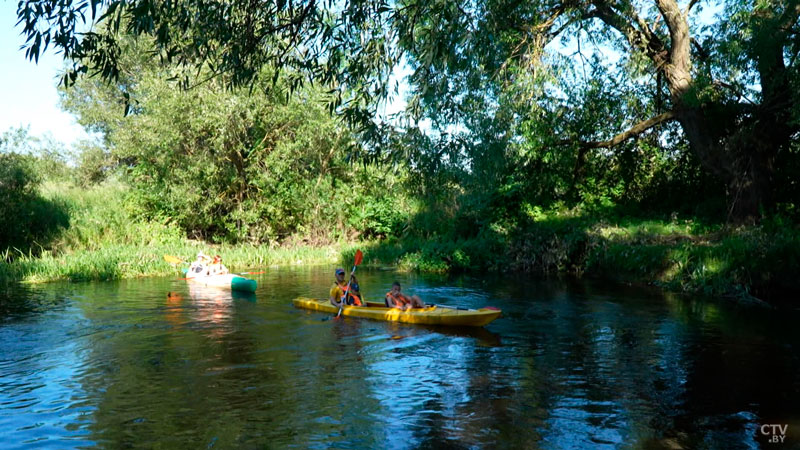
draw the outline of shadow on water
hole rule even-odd
[[[480,346],[494,347],[498,347],[502,345],[500,334],[490,331],[484,327],[465,327],[443,326],[421,325],[414,325],[416,327],[447,336],[454,337],[462,337],[474,339]]]
[[[11,321],[47,312],[54,311],[63,310],[69,302],[72,295],[68,287],[55,293],[39,290],[23,284],[15,283],[0,283],[0,323],[7,321]]]

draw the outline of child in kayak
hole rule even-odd
[[[211,276],[218,275],[228,274],[229,270],[222,264],[220,255],[215,255],[211,263],[208,267],[207,275]]]
[[[386,294],[385,301],[386,306],[390,308],[395,308],[404,311],[414,308],[424,308],[425,306],[424,302],[416,295],[411,296],[409,297],[401,292],[401,286],[399,282],[395,281],[392,286],[391,290]]]
[[[345,292],[348,288],[348,283],[344,282],[345,273],[344,269],[338,267],[335,271],[335,282],[330,291],[330,303],[337,307],[341,307],[342,303],[342,298]],[[349,290],[344,304],[349,305],[362,306],[362,303],[360,289],[355,275],[351,275]]]

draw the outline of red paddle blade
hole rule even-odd
[[[354,265],[356,266],[360,265],[363,259],[363,254],[360,249],[358,251],[357,249],[355,256],[355,260]]]

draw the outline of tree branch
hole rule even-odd
[[[794,0],[789,2],[779,21],[779,28],[783,31],[787,33],[789,32],[791,28],[797,21],[800,16],[800,1]]]
[[[676,119],[677,115],[674,111],[668,111],[659,115],[644,121],[638,123],[624,132],[620,133],[608,140],[604,141],[577,141],[572,139],[559,141],[558,144],[563,145],[578,143],[582,149],[605,148],[611,148],[623,142],[628,139],[635,137],[656,126],[662,123]]]
[[[756,105],[755,101],[747,97],[747,95],[740,90],[740,89],[733,85],[721,80],[712,80],[712,84],[714,85],[728,90],[735,94],[739,99],[743,99],[751,105]]]
[[[688,15],[691,10],[700,0],[691,0],[689,4],[687,6],[685,10],[684,15],[688,16]]]
[[[592,4],[596,7],[592,14],[600,19],[607,25],[621,33],[632,47],[644,53],[655,63],[656,69],[661,69],[667,62],[667,54],[665,46],[661,40],[650,28],[646,22],[636,14],[632,6],[630,8],[631,17],[625,17],[610,7],[606,2],[600,1],[596,1]],[[634,23],[639,26],[634,26]]]
[[[701,62],[705,62],[708,58],[709,56],[709,52],[704,48],[702,46],[696,39],[692,38],[690,40],[691,45],[694,47]]]
[[[656,0],[656,4],[664,19],[669,31],[671,41],[670,56],[669,60],[672,65],[683,70],[688,68],[690,63],[690,48],[688,24],[686,18],[681,11],[676,0]]]

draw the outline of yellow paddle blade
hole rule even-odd
[[[177,257],[170,255],[164,255],[164,260],[171,264],[180,264],[184,262],[184,261]]]

